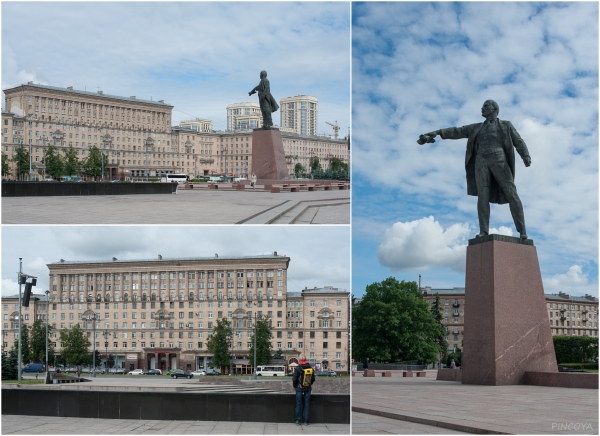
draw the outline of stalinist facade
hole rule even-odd
[[[79,323],[104,359],[107,353],[115,357],[117,366],[126,369],[173,368],[192,369],[209,367],[212,356],[206,347],[217,320],[226,317],[231,323],[233,331],[232,345],[233,363],[236,373],[250,373],[248,354],[252,339],[253,319],[268,315],[273,326],[272,351],[281,350],[286,363],[293,363],[302,352],[316,364],[341,372],[347,371],[349,318],[348,310],[349,292],[330,287],[288,291],[287,274],[290,258],[275,253],[271,255],[228,257],[221,256],[178,259],[163,259],[160,255],[151,260],[119,260],[91,262],[61,261],[48,264],[50,289],[49,317],[51,325],[59,331]],[[56,350],[60,354],[60,341],[57,333],[54,338]],[[7,332],[6,343],[12,345],[13,340]]]

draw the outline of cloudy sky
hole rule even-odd
[[[353,210],[353,293],[361,296],[367,284],[392,276],[415,282],[422,273],[422,286],[443,287],[464,286],[466,242],[478,232],[476,198],[467,196],[464,163],[466,140],[436,140],[436,144],[417,145],[419,134],[446,127],[482,122],[480,108],[486,99],[495,99],[500,107],[499,119],[510,120],[529,148],[533,164],[527,169],[517,154],[515,183],[523,203],[528,234],[536,245],[546,292],[564,291],[576,295],[587,293],[598,296],[598,4],[594,2],[550,3],[358,3],[353,5]],[[492,205],[490,227],[500,233],[518,236],[507,205]]]
[[[19,268],[19,257],[23,257],[23,273],[39,277],[35,292],[43,293],[48,288],[48,271],[46,264],[59,261],[63,259],[71,261],[125,259],[156,259],[160,253],[163,259],[189,257],[212,257],[216,252],[220,256],[250,256],[276,253],[290,257],[288,273],[288,291],[298,291],[306,287],[332,286],[350,290],[350,226],[195,226],[73,226],[2,226],[2,295],[13,295],[18,292],[17,275]]]
[[[226,130],[226,105],[246,101],[258,102],[257,95],[248,96],[248,92],[258,84],[260,70],[267,70],[275,100],[303,94],[317,97],[319,102],[318,131],[330,134],[333,130],[324,121],[339,121],[341,135],[346,137],[350,123],[350,7],[348,2],[110,2],[2,2],[2,90],[28,82],[93,91],[101,90],[106,94],[166,101],[173,106],[173,123],[197,117],[212,120],[214,130]],[[273,115],[274,124],[280,124],[279,112]]]

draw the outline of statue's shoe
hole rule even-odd
[[[476,235],[476,237],[483,237],[488,236],[488,232],[481,231],[481,232]]]

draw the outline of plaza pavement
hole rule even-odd
[[[399,420],[399,426],[404,421],[471,433],[488,434],[598,434],[598,389],[578,389],[520,385],[514,386],[492,386],[464,385],[460,383],[435,380],[437,371],[427,371],[426,378],[405,378],[395,373],[391,378],[375,377],[364,378],[360,373],[352,379],[352,422],[367,428],[378,429],[374,424],[365,423],[364,413]]]
[[[312,424],[308,426],[298,426],[293,423],[223,422],[211,421],[172,421],[150,420],[104,419],[9,415],[2,415],[2,434],[45,434],[54,435],[71,434],[75,435],[132,434],[179,434],[240,434],[244,435],[259,434],[268,434],[277,435],[288,434],[299,435],[303,434],[326,435],[350,435],[350,424]]]
[[[218,190],[199,189],[187,190],[179,189],[176,194],[97,196],[6,197],[2,198],[2,224],[197,224],[350,224],[350,190],[285,192],[273,193],[258,189],[241,191],[222,189]]]
[[[352,412],[352,434],[365,434],[369,435],[380,434],[415,434],[419,435],[428,434],[468,434],[464,432],[451,430],[446,428],[399,420],[376,415]]]

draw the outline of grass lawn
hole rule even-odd
[[[585,369],[582,371],[590,373],[598,373],[599,370],[595,369],[597,370],[589,369]]]
[[[2,380],[2,383],[9,383],[28,384],[43,384],[45,380],[44,378],[43,378],[35,380],[36,379],[22,379],[21,381],[15,380]]]

